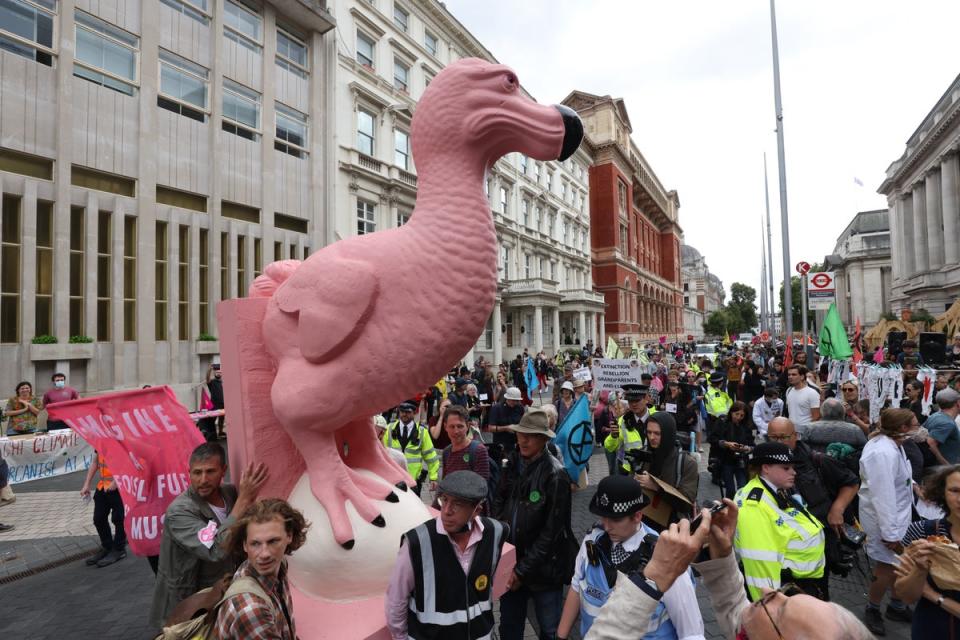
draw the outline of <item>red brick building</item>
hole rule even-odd
[[[605,333],[624,344],[629,344],[630,339],[647,340],[665,336],[671,341],[684,338],[683,332],[680,246],[683,233],[678,220],[679,200],[676,192],[665,189],[631,138],[632,129],[623,100],[574,91],[563,102],[579,113],[595,153],[589,181],[592,264],[594,288],[604,295],[606,304]]]

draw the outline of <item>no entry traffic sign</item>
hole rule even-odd
[[[808,308],[812,310],[827,310],[836,300],[836,292],[835,277],[833,272],[817,272],[809,275],[808,284]]]

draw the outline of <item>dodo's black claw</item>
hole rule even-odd
[[[405,482],[401,481],[397,483],[396,482],[395,486],[405,492],[409,489],[408,488]]]
[[[380,528],[384,528],[386,524],[384,519],[382,515],[378,515],[371,523],[373,525]]]
[[[391,503],[398,503],[399,501],[399,497],[394,493],[392,492],[386,496],[385,500]]]
[[[354,547],[355,543],[355,540],[351,539],[343,543],[341,543],[341,546],[346,550],[350,550]]]

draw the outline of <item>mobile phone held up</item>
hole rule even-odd
[[[715,500],[708,510],[711,515],[715,514],[726,508],[727,504]],[[696,531],[700,524],[702,519],[702,511],[691,521],[690,528],[690,533],[692,534]]]

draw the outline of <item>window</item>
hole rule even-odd
[[[533,276],[532,269],[532,256],[529,254],[524,254],[524,278],[529,279]]]
[[[0,235],[0,343],[15,343],[19,341],[20,300],[21,294],[21,220],[20,215],[21,199],[5,193],[2,197],[2,207]]]
[[[208,0],[191,0],[188,2],[185,0],[160,0],[161,4],[166,5],[176,11],[199,22],[204,25],[209,25],[209,18],[206,12],[208,11]]]
[[[620,252],[625,255],[628,253],[628,232],[626,224],[620,223],[619,227],[620,231],[619,240],[619,244]]]
[[[548,170],[547,175],[547,189],[548,191],[552,191],[553,185],[553,172]]]
[[[277,65],[290,71],[304,78],[308,67],[307,47],[305,43],[298,38],[278,28],[277,33],[277,56],[276,61]]]
[[[307,144],[307,118],[305,114],[278,103],[275,106],[276,128],[276,139],[274,145],[275,149],[298,158],[303,158],[306,153],[305,148]]]
[[[527,172],[528,160],[527,156],[525,154],[521,153],[519,157],[519,161],[520,173],[525,176]]]
[[[499,187],[499,208],[500,212],[506,215],[507,211],[507,189],[504,187]]]
[[[568,244],[568,222],[566,218],[562,218],[561,223],[561,227],[562,235],[561,237],[564,244]]]
[[[198,247],[199,251],[199,281],[198,285],[199,313],[199,333],[209,334],[209,275],[209,233],[207,229],[200,228],[199,231]]]
[[[221,301],[229,298],[229,234],[225,232],[221,232],[220,237],[220,297]]]
[[[484,333],[484,348],[488,350],[493,350],[493,321],[492,316],[489,316],[485,326]]]
[[[406,32],[408,31],[409,23],[409,13],[397,4],[394,4],[393,17],[394,23],[401,31]]]
[[[245,297],[247,292],[246,273],[246,258],[247,254],[246,245],[246,235],[238,235],[236,248],[237,262],[237,297]]]
[[[156,225],[155,258],[155,340],[164,341],[168,340],[167,329],[168,288],[167,269],[167,257],[168,253],[167,242],[167,234],[168,226],[166,222],[157,220]]]
[[[438,38],[428,31],[425,31],[424,40],[424,45],[426,49],[431,55],[436,56],[438,52]]]
[[[158,95],[158,106],[201,122],[205,121],[205,111],[207,107],[207,85],[209,74],[207,69],[181,57],[160,49],[160,95]]]
[[[289,259],[293,260],[297,259],[297,247],[294,243],[289,246]]]
[[[540,232],[542,228],[542,209],[538,204],[535,208],[535,216],[534,220],[535,228]]]
[[[394,165],[395,164],[405,170],[409,170],[409,158],[410,154],[409,143],[409,134],[405,131],[397,129],[394,131],[395,149]]]
[[[279,241],[274,241],[274,261],[278,261],[283,259],[283,244]]]
[[[556,212],[550,211],[548,214],[548,221],[547,235],[551,238],[553,238],[555,231]]]
[[[137,245],[137,218],[132,216],[124,216],[123,270],[123,283],[124,287],[123,296],[123,328],[125,341],[136,341],[136,323]]]
[[[375,41],[362,32],[357,31],[357,60],[360,64],[372,69],[375,67],[374,62],[375,57],[374,52]]]
[[[112,226],[111,213],[106,211],[99,211],[97,225],[97,341],[109,341],[111,337],[112,319],[111,315],[112,305],[111,297],[112,289]]]
[[[539,185],[541,178],[541,164],[538,162],[534,162],[534,172],[535,182]]]
[[[69,305],[68,320],[70,336],[77,336],[86,335],[84,324],[84,309],[85,297],[84,293],[85,281],[85,210],[81,207],[72,207],[70,221],[69,278]]]
[[[684,306],[690,306],[690,300],[689,296],[684,296]]]
[[[521,202],[521,219],[524,226],[529,226],[529,202],[524,198]]]
[[[510,247],[507,246],[503,246],[502,251],[502,274],[503,280],[509,280],[510,274],[510,266],[511,258]]]
[[[255,280],[258,277],[262,274],[262,239],[254,237],[254,266],[253,264],[254,271],[253,276]]]
[[[227,0],[224,4],[224,37],[254,52],[259,53],[261,38],[261,17],[249,9],[231,0]]]
[[[433,72],[424,69],[424,87],[425,89],[429,86],[435,75]]]
[[[256,140],[259,126],[260,108],[260,95],[246,87],[224,78],[223,93],[223,113],[224,121],[222,125],[223,130],[251,140]]]
[[[404,92],[408,92],[409,67],[398,59],[394,58],[394,87],[399,90]]]
[[[53,289],[53,206],[51,202],[37,201],[36,206],[36,285],[35,308],[35,335],[50,335],[54,334],[52,297]]]
[[[119,92],[133,96],[137,79],[137,53],[139,45],[139,38],[82,11],[75,11],[76,51],[74,69],[74,75]]]
[[[357,145],[360,152],[370,156],[374,155],[374,129],[375,119],[374,115],[361,109],[357,112],[358,132],[358,140]]]
[[[627,210],[627,190],[626,186],[623,182],[618,180],[617,184],[618,192],[618,197],[619,211],[621,215],[625,215]]]
[[[189,276],[189,243],[190,227],[186,225],[178,225],[178,340],[190,340]]]
[[[373,202],[357,199],[357,231],[358,235],[363,235],[368,233],[372,233],[376,231],[375,206]]]
[[[0,50],[5,50],[48,66],[52,66],[54,19],[57,6],[56,0],[0,0]]]
[[[411,216],[411,212],[401,211],[398,210],[397,215],[397,227],[403,226],[409,222]]]

